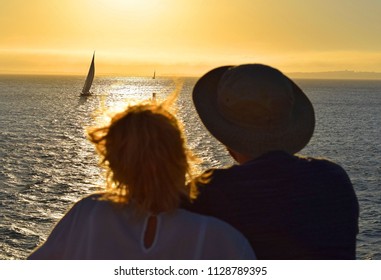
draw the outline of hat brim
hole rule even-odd
[[[223,144],[235,151],[255,158],[267,152],[275,150],[282,150],[292,154],[296,153],[303,149],[308,143],[312,136],[315,125],[315,118],[313,106],[310,101],[300,88],[290,79],[284,76],[292,85],[294,97],[294,109],[292,113],[290,124],[286,130],[281,130],[276,132],[270,131],[253,129],[246,126],[240,126],[224,118],[220,113],[218,107],[218,85],[221,78],[226,71],[233,66],[223,66],[214,69],[207,73],[198,80],[193,90],[193,100],[197,113],[205,126],[213,136]]]

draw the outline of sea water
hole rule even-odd
[[[24,259],[35,247],[46,239],[54,224],[59,220],[72,204],[82,197],[99,189],[104,182],[96,154],[92,146],[86,139],[85,129],[103,120],[99,115],[99,109],[125,106],[128,103],[150,99],[155,91],[157,100],[163,99],[182,84],[182,88],[177,104],[179,117],[183,121],[189,145],[203,161],[201,168],[222,167],[233,164],[224,147],[211,137],[198,118],[192,104],[191,94],[196,78],[183,78],[105,77],[96,77],[93,86],[94,95],[87,98],[79,97],[84,77],[32,76],[0,76],[0,259]],[[298,80],[296,81],[309,97],[314,105],[317,123],[314,135],[309,144],[301,153],[308,156],[325,157],[341,165],[348,173],[354,185],[360,204],[360,232],[358,236],[357,249],[358,259],[381,259],[381,165],[381,81],[317,80]]]

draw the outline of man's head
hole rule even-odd
[[[293,154],[303,149],[310,139],[313,133],[315,122],[314,112],[311,102],[297,85],[278,70],[262,64],[247,64],[236,66],[224,66],[212,70],[199,79],[193,91],[193,100],[197,111],[204,124],[213,136],[230,149],[247,156],[255,158],[269,151],[281,150]]]

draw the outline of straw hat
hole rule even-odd
[[[308,98],[296,84],[278,70],[262,64],[246,64],[237,66],[226,66],[215,68],[200,78],[193,89],[193,101],[196,109],[203,123],[213,136],[226,146],[238,152],[255,158],[269,151],[281,150],[293,154],[298,152],[306,146],[313,134],[315,123],[314,109]]]

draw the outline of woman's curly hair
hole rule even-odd
[[[133,204],[138,212],[147,212],[156,213],[175,210],[180,204],[182,199],[194,198],[196,194],[196,180],[192,174],[193,166],[196,159],[186,145],[182,127],[176,117],[169,112],[164,104],[153,103],[130,106],[123,112],[116,114],[106,126],[93,128],[88,130],[88,139],[95,144],[96,149],[100,156],[100,163],[106,170],[106,196],[116,202],[122,203]]]

